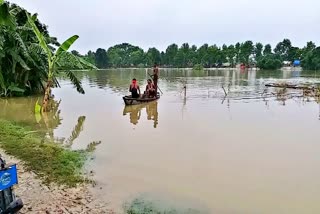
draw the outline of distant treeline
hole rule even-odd
[[[205,44],[199,47],[185,43],[180,47],[176,44],[169,45],[164,53],[155,48],[149,48],[146,53],[142,48],[126,43],[113,46],[107,50],[100,48],[95,51],[89,51],[86,55],[82,56],[88,61],[94,64],[99,68],[140,67],[149,67],[156,63],[160,64],[163,67],[193,67],[196,65],[201,65],[204,67],[217,67],[228,66],[233,67],[239,64],[243,64],[247,66],[255,66],[264,69],[276,69],[281,67],[284,61],[292,62],[295,60],[300,60],[302,66],[306,69],[315,70],[320,69],[320,47],[318,47],[311,41],[307,43],[305,47],[301,48],[293,46],[289,39],[285,39],[278,43],[274,49],[268,44],[264,45],[260,43],[255,44],[251,41],[247,41],[243,43],[237,43],[233,45],[219,47],[216,45],[211,45]],[[81,56],[78,51],[72,51],[73,54]]]

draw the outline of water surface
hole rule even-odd
[[[279,95],[279,89],[265,88],[264,83],[285,81],[295,83],[309,82],[314,83],[320,82],[319,74],[314,72],[268,71],[227,71],[161,70],[160,88],[164,93],[159,101],[137,106],[125,107],[121,97],[128,93],[128,87],[133,76],[139,80],[140,85],[144,88],[148,75],[145,70],[107,70],[102,71],[79,72],[78,76],[82,79],[86,94],[82,96],[76,92],[67,80],[60,78],[62,88],[54,89],[56,110],[45,117],[36,119],[32,111],[36,98],[23,98],[0,100],[0,117],[33,125],[50,137],[74,149],[84,149],[91,141],[102,141],[94,154],[94,159],[90,164],[94,169],[97,186],[93,191],[120,213],[124,203],[139,197],[159,203],[165,208],[186,209],[193,209],[200,213],[319,213],[320,178],[319,109],[319,104],[312,99],[303,98],[301,91],[287,91],[285,96]],[[187,89],[185,95],[183,88],[186,84]],[[228,94],[226,98],[222,85]]]

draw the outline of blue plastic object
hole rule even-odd
[[[296,66],[300,66],[301,62],[300,60],[294,60],[293,65]]]
[[[9,188],[18,183],[17,170],[17,168],[15,164],[14,165],[10,165],[10,166],[6,168],[1,170],[0,173],[0,191],[2,191]]]

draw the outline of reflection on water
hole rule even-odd
[[[154,102],[153,102],[146,106],[147,119],[149,120],[153,120],[154,121],[153,126],[155,128],[157,128],[158,122],[158,112],[157,107],[158,109],[158,102],[156,101]]]
[[[79,116],[78,121],[67,140],[55,135],[54,131],[59,128],[62,123],[61,111],[60,106],[62,100],[57,101],[51,99],[50,106],[51,111],[42,113],[34,113],[34,106],[36,102],[41,97],[28,97],[26,98],[0,99],[0,103],[1,109],[0,114],[0,118],[2,118],[22,124],[30,127],[37,130],[37,134],[41,136],[44,140],[47,139],[63,144],[66,146],[71,146],[74,140],[78,138],[80,134],[83,129],[83,125],[85,121],[85,116]]]
[[[126,116],[129,112],[130,118],[130,123],[135,124],[133,125],[137,125],[141,115],[141,109],[145,107],[143,103],[142,105],[137,105],[125,106],[123,111],[123,115]]]
[[[153,127],[156,128],[157,128],[158,122],[158,102],[156,101],[152,102],[137,105],[133,105],[125,106],[123,112],[123,116],[127,116],[125,115],[129,114],[130,121],[133,125],[137,125],[140,118],[142,109],[146,108],[146,116],[147,120],[151,120],[155,122],[153,122]]]
[[[34,114],[34,106],[36,101],[40,99],[39,97],[29,97],[27,98],[2,99],[0,99],[0,118],[8,119],[9,120],[32,127],[38,131],[36,132],[45,137],[49,138],[53,140],[54,138],[54,130],[60,126],[62,122],[60,106],[61,100],[59,101],[52,100],[51,105],[51,112],[46,112],[42,114]]]
[[[78,118],[78,122],[74,128],[70,137],[66,140],[66,144],[68,147],[72,145],[74,140],[76,140],[79,136],[80,134],[83,130],[84,123],[86,118],[85,116],[81,116]]]
[[[266,88],[265,84],[270,82],[309,83],[320,83],[319,72],[299,71],[256,71],[210,70],[196,71],[180,69],[162,69],[159,85],[164,94],[158,101],[141,105],[125,107],[122,98],[128,91],[128,86],[134,76],[143,89],[148,78],[146,70],[115,70],[80,72],[77,74],[83,83],[86,95],[79,95],[67,80],[61,79],[62,88],[52,90],[57,100],[53,111],[41,116],[33,114],[33,110],[37,97],[0,100],[0,117],[34,126],[44,136],[57,139],[65,145],[75,149],[91,147],[102,142],[95,152],[94,169],[98,188],[94,189],[95,194],[101,197],[120,213],[125,202],[134,202],[143,194],[145,201],[170,201],[159,206],[181,207],[185,210],[193,209],[204,213],[317,213],[320,209],[318,198],[320,191],[320,170],[314,170],[320,167],[319,145],[320,113],[319,99],[304,96],[303,92],[298,90]]]

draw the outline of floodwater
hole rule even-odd
[[[46,135],[73,149],[84,149],[91,141],[102,141],[94,153],[94,158],[89,164],[93,168],[97,185],[94,189],[94,193],[101,197],[117,212],[122,213],[124,204],[138,198],[152,202],[163,209],[168,210],[173,209],[182,213],[205,213],[239,214],[252,213],[320,213],[320,175],[319,104],[311,98],[302,97],[302,91],[290,91],[278,96],[280,89],[265,88],[265,83],[285,81],[295,83],[303,82],[320,83],[319,73],[303,71],[227,71],[161,70],[160,86],[164,94],[158,102],[136,106],[125,107],[121,97],[127,93],[131,78],[136,77],[143,89],[148,76],[145,70],[109,70],[81,72],[77,74],[82,80],[86,94],[78,94],[67,80],[60,78],[62,88],[52,90],[55,96],[55,111],[44,117],[36,118],[32,112],[36,98],[19,98],[0,101],[0,117],[28,124],[32,124]]]

